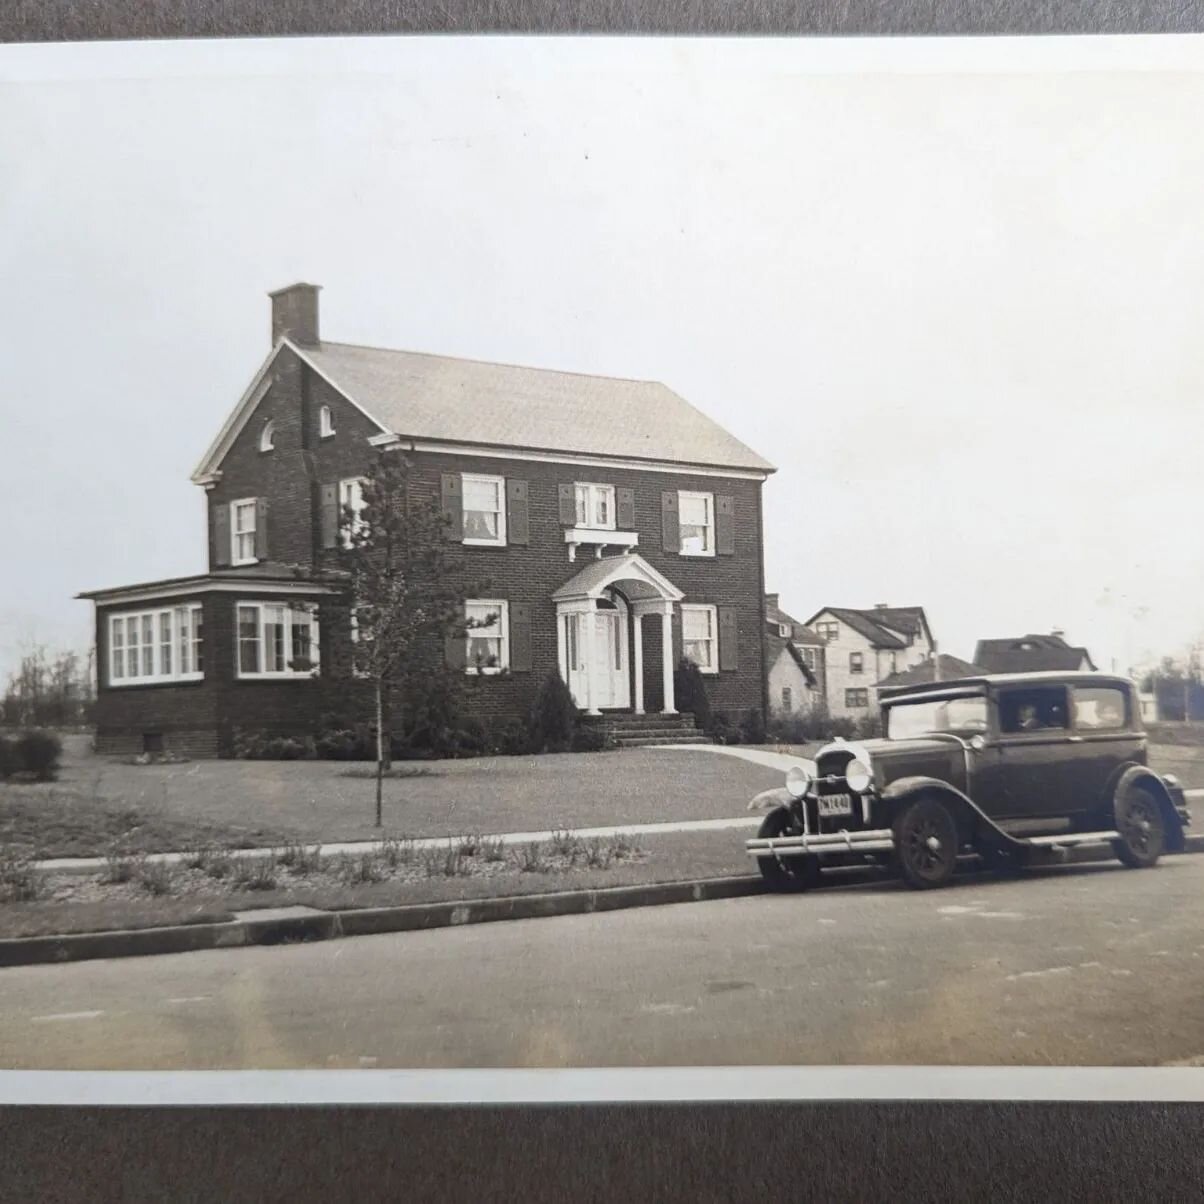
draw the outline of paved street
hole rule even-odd
[[[405,1067],[820,1063],[1157,1064],[1204,1059],[1204,856],[1169,859],[1152,872],[1125,871],[1110,864],[1053,870],[1015,883],[978,877],[937,893],[913,893],[891,883],[832,889],[800,897],[763,897],[306,944],[0,970],[0,1066],[8,1068],[160,1068]]]

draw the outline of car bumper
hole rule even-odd
[[[746,841],[746,851],[755,858],[776,858],[797,856],[878,852],[892,851],[895,846],[891,829],[872,829],[863,831],[810,834],[773,838],[753,838]]]

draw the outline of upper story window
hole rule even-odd
[[[462,474],[463,505],[463,540],[465,544],[486,546],[506,544],[505,517],[505,481],[503,477],[468,474]]]
[[[466,630],[467,645],[466,672],[484,674],[501,672],[509,666],[509,627],[507,602],[499,600],[470,600],[465,603],[465,617],[475,625]]]
[[[256,563],[256,528],[257,498],[235,500],[231,505],[231,561],[234,566]]]
[[[713,494],[679,491],[679,510],[680,552],[684,555],[713,556],[715,552],[714,509]]]
[[[714,673],[718,671],[717,639],[717,611],[714,605],[694,605],[682,604],[681,609],[683,655],[696,664],[702,673]]]
[[[158,682],[200,680],[203,676],[203,628],[201,603],[190,603],[181,606],[109,615],[109,684],[113,686],[151,684]]]
[[[332,410],[329,405],[322,405],[319,410],[319,433],[321,438],[327,438],[332,436],[336,433],[335,428]]]
[[[837,639],[839,632],[839,625],[835,622],[820,622],[813,625],[817,635],[826,641],[831,641]]]
[[[863,653],[859,652],[851,652],[849,656],[849,671],[853,674],[861,674],[864,670],[864,660]]]
[[[803,653],[806,664],[813,670],[817,669],[817,650],[812,647],[803,648]]]
[[[261,431],[259,443],[259,451],[264,452],[274,450],[275,428],[274,420],[269,419],[264,425]]]
[[[616,528],[615,489],[613,485],[585,483],[576,483],[575,488],[576,522],[578,527],[606,530],[612,530]]]
[[[339,481],[339,507],[341,535],[343,546],[347,548],[351,546],[353,535],[363,529],[365,524],[362,514],[364,507],[363,488],[364,478],[352,478]],[[348,509],[352,514],[347,517]]]
[[[792,625],[783,623],[778,625],[778,633],[781,638],[790,638],[793,633]]]
[[[312,604],[292,603],[243,602],[238,604],[238,676],[290,678],[315,676],[318,666],[318,627],[316,611]]]

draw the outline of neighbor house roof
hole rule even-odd
[[[961,678],[981,676],[985,672],[983,668],[947,654],[940,654],[937,659],[939,666],[939,678],[936,673],[933,658],[929,658],[918,665],[889,675],[877,684],[881,687],[890,687],[916,684],[924,682],[957,680]]]
[[[766,598],[765,614],[767,622],[775,627],[785,624],[791,626],[793,633],[792,638],[796,644],[819,647],[824,647],[824,641],[813,632],[808,629],[798,620],[773,603],[770,599],[778,595],[771,595]]]
[[[979,640],[973,659],[988,673],[1001,673],[1077,669],[1085,660],[1091,669],[1095,667],[1085,647],[1069,645],[1062,636],[1055,634],[1030,634],[1019,637]]]
[[[281,347],[288,347],[379,426],[382,434],[427,441],[737,469],[768,475],[775,467],[662,383],[589,375],[325,341],[314,347],[301,347],[284,338],[273,351],[196,472],[194,479],[213,472],[264,392],[266,370]]]
[[[916,634],[921,624],[914,618],[917,614],[922,622],[923,610],[917,607],[864,610],[832,607],[824,607],[807,621],[808,627],[825,614],[830,614],[864,636],[875,648],[892,649],[906,648],[907,644],[897,632]],[[886,615],[891,616],[895,621],[887,624]]]
[[[814,688],[817,684],[817,679],[814,672],[807,664],[802,652],[793,641],[772,634],[767,636],[767,667],[772,666],[784,650],[788,654],[801,671],[809,687]]]

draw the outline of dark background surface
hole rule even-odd
[[[489,1108],[0,1109],[0,1200],[263,1200],[291,1199],[664,1200],[812,1199],[821,1200],[1194,1200],[1204,1197],[1199,1151],[1204,1137],[1204,1106],[1088,1104],[825,1103]],[[600,0],[573,4],[547,0],[339,0],[8,0],[0,6],[0,41],[469,31],[879,34],[1196,32],[1204,28],[1202,5],[1189,2],[942,2],[938,0],[796,3],[779,0]]]

